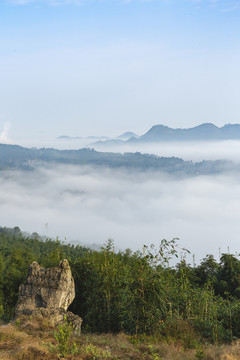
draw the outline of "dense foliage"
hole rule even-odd
[[[29,264],[34,260],[46,267],[58,265],[59,261],[65,257],[69,260],[75,281],[76,287],[76,297],[70,309],[84,319],[84,330],[98,332],[116,332],[123,331],[130,334],[150,334],[176,338],[187,331],[195,331],[204,341],[219,342],[229,342],[235,338],[240,338],[240,262],[236,256],[229,254],[223,254],[219,263],[211,255],[207,255],[198,266],[193,267],[186,263],[184,256],[174,268],[169,265],[170,258],[178,256],[178,240],[174,239],[170,241],[161,240],[158,250],[153,247],[144,247],[143,252],[133,252],[128,249],[124,251],[115,252],[113,243],[110,239],[100,251],[95,251],[84,247],[63,244],[57,240],[47,239],[43,241],[36,233],[27,237],[22,234],[19,227],[12,229],[0,227],[0,314],[3,321],[7,321],[12,318],[20,284],[25,281]]]

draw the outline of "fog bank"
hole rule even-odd
[[[41,139],[27,138],[17,139],[19,140],[11,143],[15,144],[16,143],[22,146],[29,147],[35,147],[39,148],[44,147],[54,148],[63,150],[64,149],[68,150],[86,148],[93,148],[97,151],[106,152],[117,152],[121,153],[128,152],[138,152],[152,154],[165,157],[179,157],[185,160],[191,160],[195,161],[225,159],[239,162],[240,156],[240,140],[210,141],[193,141],[146,143],[124,143],[120,144],[116,143],[109,143],[103,142],[97,143],[101,138],[95,140],[87,138],[77,139],[72,138],[60,139],[54,139],[50,137],[49,138],[45,137]]]
[[[195,254],[197,261],[207,254],[212,253],[218,257],[220,247],[222,252],[227,252],[229,247],[231,252],[238,251],[240,224],[239,220],[240,204],[238,200],[240,196],[240,184],[238,175],[220,176],[206,176],[184,179],[179,179],[156,173],[127,172],[122,170],[98,169],[91,167],[57,166],[53,168],[40,168],[32,172],[10,171],[0,172],[0,202],[1,226],[18,226],[23,230],[61,238],[76,243],[80,241],[86,244],[98,243],[103,244],[107,239],[112,238],[118,248],[141,249],[144,244],[148,245],[152,243],[158,245],[161,239],[165,238],[169,240],[175,237],[179,237],[182,245]]]

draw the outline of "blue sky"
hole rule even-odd
[[[240,81],[240,1],[222,0],[97,0],[2,0],[0,4],[0,141],[9,138],[16,142],[23,138],[53,138],[65,134],[74,136],[103,135],[113,136],[129,130],[142,134],[148,130],[152,125],[160,123],[174,127],[191,127],[203,122],[212,122],[220,126],[229,123],[240,122],[240,103],[239,99]]]

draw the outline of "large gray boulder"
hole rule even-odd
[[[37,262],[33,262],[29,267],[28,276],[25,284],[21,284],[19,288],[19,295],[17,304],[15,310],[15,316],[16,318],[22,315],[29,315],[38,316],[49,319],[54,325],[56,325],[66,320],[72,323],[76,330],[80,330],[82,319],[76,315],[66,311],[75,297],[75,288],[74,281],[69,264],[67,260],[64,260],[60,262],[59,266],[46,269],[40,266]]]

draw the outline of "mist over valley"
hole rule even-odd
[[[164,237],[169,240],[175,237],[180,238],[181,245],[189,249],[198,261],[208,253],[219,256],[219,252],[238,251],[238,242],[240,205],[238,199],[240,195],[240,174],[236,150],[239,145],[236,141],[228,140],[222,148],[223,142],[206,142],[203,147],[197,142],[185,144],[167,143],[161,144],[163,155],[171,150],[176,156],[180,148],[189,157],[195,157],[196,161],[184,160],[179,157],[158,157],[154,154],[99,152],[89,149],[62,151],[51,149],[32,149],[11,145],[0,145],[0,208],[2,225],[11,227],[18,226],[24,230],[62,239],[67,242],[102,245],[107,239],[112,238],[117,248],[141,249],[144,244],[148,245],[152,243],[157,246]],[[203,154],[207,153],[214,156],[218,149],[226,160],[208,161],[204,160]],[[187,260],[192,261],[191,254]]]
[[[190,360],[195,359],[240,360],[240,256],[239,245],[240,223],[240,117],[239,87],[240,81],[240,0],[2,0],[0,4],[0,100],[0,359],[11,360],[103,359],[126,360]]]

